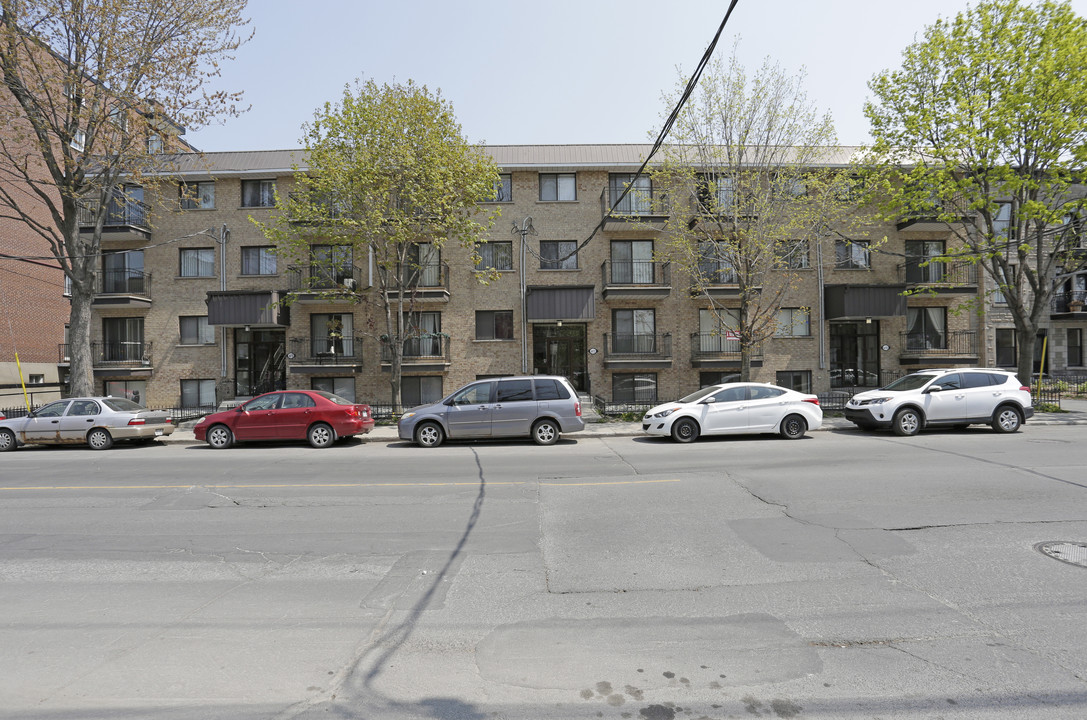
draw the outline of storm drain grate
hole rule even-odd
[[[1049,541],[1036,544],[1035,549],[1050,557],[1063,562],[1087,568],[1087,543],[1081,543],[1062,541]]]

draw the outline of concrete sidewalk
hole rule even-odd
[[[1026,425],[1087,425],[1087,400],[1077,399],[1061,399],[1062,413],[1036,413],[1033,418],[1026,421]],[[637,436],[642,434],[640,422],[614,422],[602,421],[587,423],[583,431],[571,435],[571,437],[608,437]],[[398,441],[397,429],[395,425],[377,425],[371,433],[360,437],[370,441],[383,442]],[[195,423],[185,422],[168,438],[163,438],[162,442],[189,444],[197,444],[192,428]],[[851,430],[855,427],[852,423],[834,414],[828,414],[824,418],[821,430]]]

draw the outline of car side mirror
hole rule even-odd
[[[450,398],[446,399],[443,404],[447,406],[452,406],[456,404],[453,398],[451,396]]]
[[[943,387],[939,385],[933,385],[928,388],[925,392],[927,393],[940,392],[943,390]]]
[[[716,402],[716,398],[713,396],[711,396],[701,401],[702,404],[713,404]]]

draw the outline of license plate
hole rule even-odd
[[[163,430],[161,429],[156,429],[155,432],[155,436],[160,436],[163,434]]]

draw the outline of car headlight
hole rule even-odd
[[[414,416],[415,416],[416,413],[412,412],[406,412],[408,413],[404,413],[401,417],[401,421],[406,420]]]
[[[667,417],[680,408],[671,408],[658,412],[650,417],[663,418]]]
[[[879,397],[860,401],[857,405],[877,405],[882,404],[887,402],[892,399],[889,397]]]
[[[198,421],[196,424],[199,425],[205,423],[207,420],[207,416],[202,416]]]

